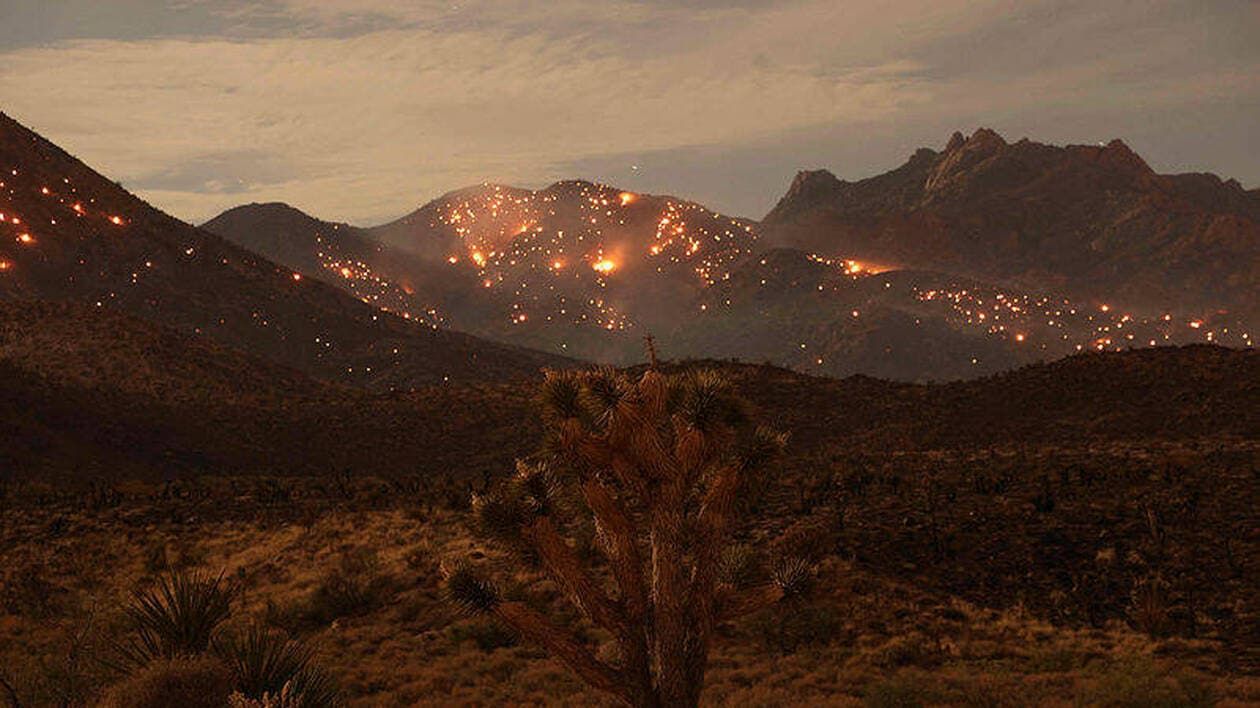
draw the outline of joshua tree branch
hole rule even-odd
[[[550,575],[566,590],[578,608],[599,625],[616,633],[623,633],[626,626],[625,617],[596,581],[585,570],[574,552],[560,535],[547,517],[542,517],[529,526],[526,531]]]
[[[632,622],[641,622],[647,610],[647,593],[642,573],[643,565],[633,526],[624,507],[611,490],[595,479],[588,479],[582,486],[584,498],[609,540],[609,549],[612,569],[622,593],[627,619]]]
[[[694,635],[688,654],[689,681],[696,691],[702,683],[710,639],[717,620],[715,591],[720,556],[729,527],[731,514],[739,484],[740,470],[735,465],[729,465],[720,469],[714,476],[698,513],[694,567],[689,590],[691,626]]]
[[[568,632],[553,624],[540,614],[522,603],[516,602],[503,602],[494,607],[494,614],[520,634],[542,645],[594,688],[612,693],[633,704],[636,698],[630,684],[615,669],[600,661],[581,643]]]
[[[643,564],[632,524],[621,503],[607,487],[591,477],[582,486],[584,498],[608,539],[610,563],[614,575],[620,588],[626,623],[619,638],[622,642],[627,672],[637,677],[639,683],[651,690],[651,662],[649,652],[651,637],[650,626],[648,621],[649,605],[643,574]]]

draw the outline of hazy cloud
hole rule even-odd
[[[50,16],[42,0],[19,0],[3,12],[42,29],[18,40],[0,33],[0,100],[2,108],[179,216],[197,221],[242,201],[280,199],[328,218],[367,222],[389,219],[444,191],[487,179],[534,185],[574,175],[629,183],[632,188],[683,193],[735,213],[757,217],[773,203],[796,168],[826,166],[850,178],[893,166],[919,144],[940,144],[951,129],[987,124],[1010,133],[1060,141],[1092,141],[1123,135],[1158,166],[1212,169],[1257,182],[1255,106],[1259,95],[1260,53],[1250,40],[1260,23],[1251,3],[966,2],[955,0],[725,2],[309,0],[239,2],[120,0],[114,14],[97,12],[88,0],[66,0],[82,17]],[[1186,136],[1186,125],[1212,126],[1212,135]]]

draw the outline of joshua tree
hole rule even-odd
[[[541,452],[517,463],[517,473],[474,501],[474,511],[483,532],[536,560],[586,618],[609,634],[617,648],[615,660],[604,660],[577,635],[522,603],[502,599],[494,584],[465,566],[445,569],[448,593],[465,610],[492,614],[526,638],[544,646],[586,682],[635,706],[694,706],[699,702],[712,635],[717,625],[802,591],[809,577],[809,567],[790,558],[778,564],[770,582],[751,586],[723,578],[724,555],[740,501],[756,488],[758,474],[784,449],[785,435],[752,423],[748,408],[722,376],[711,371],[665,375],[652,366],[637,381],[613,370],[547,373],[541,396],[547,432]],[[588,564],[566,537],[566,530],[589,514],[600,555]]]

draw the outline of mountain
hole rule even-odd
[[[114,309],[252,353],[279,364],[328,379],[377,388],[405,388],[453,379],[485,380],[529,376],[545,365],[563,365],[565,360],[426,326],[384,313],[316,280],[308,279],[210,233],[192,227],[159,212],[38,135],[0,113],[0,277],[0,300],[66,300]]]
[[[643,361],[643,337],[651,333],[665,356],[734,358],[767,362],[831,376],[863,374],[902,380],[970,378],[1081,351],[1210,341],[1245,347],[1250,333],[1228,312],[1196,315],[1082,303],[1051,289],[1029,290],[946,271],[899,269],[851,256],[829,258],[795,248],[767,247],[758,226],[674,197],[640,194],[590,182],[568,181],[536,191],[487,184],[453,192],[388,225],[364,229],[319,220],[284,205],[248,205],[225,212],[204,227],[235,242],[390,309],[427,313],[430,322],[500,341],[607,363],[630,364]],[[838,181],[820,176],[798,182],[796,201],[821,200]]]
[[[590,182],[568,180],[536,192],[488,184],[452,192],[393,223],[371,229],[342,228],[290,210],[279,225],[281,207],[250,205],[229,211],[204,226],[246,247],[266,252],[277,237],[306,249],[300,254],[271,251],[293,268],[313,268],[332,253],[348,252],[371,263],[371,272],[412,293],[413,302],[431,307],[434,319],[456,328],[501,340],[575,356],[616,361],[635,361],[642,357],[642,336],[649,332],[670,333],[691,317],[688,304],[732,264],[750,255],[755,238],[751,224],[673,197],[638,194]],[[347,280],[334,264],[322,276],[331,281]],[[374,240],[375,246],[360,246],[362,236]]]
[[[451,327],[451,316],[461,320],[476,319],[464,311],[477,308],[480,281],[469,271],[449,268],[447,262],[435,263],[398,248],[388,246],[376,240],[370,231],[346,224],[321,221],[283,203],[243,205],[229,210],[202,225],[202,229],[236,242],[251,251],[294,269],[304,276],[321,280],[347,291],[365,303],[433,327]]]
[[[888,173],[854,182],[841,180],[825,170],[800,172],[783,198],[760,223],[764,240],[828,256],[840,256],[900,268],[942,271],[1035,291],[1048,291],[1088,300],[1189,315],[1224,310],[1253,322],[1260,311],[1260,199],[1234,181],[1207,174],[1158,175],[1120,139],[1098,146],[1072,145],[1060,147],[1022,140],[1011,144],[991,129],[979,129],[968,138],[956,132],[942,151],[919,149],[904,165]]]

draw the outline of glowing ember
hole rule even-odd
[[[451,256],[447,259],[450,264],[454,264],[458,263],[459,260],[457,256]]]
[[[486,261],[486,257],[479,251],[472,251],[471,257],[478,267],[484,267]]]
[[[295,281],[299,281],[303,278],[302,277],[300,273],[296,272],[292,273],[292,279]]]
[[[109,218],[112,224],[121,226],[123,223],[123,219],[119,216],[113,216]]]
[[[611,272],[616,269],[617,265],[614,261],[607,259],[602,259],[592,264],[592,267],[595,271],[606,274]]]
[[[35,238],[28,233],[23,233],[17,236],[17,240],[21,243],[25,245],[30,245],[35,243]]]
[[[349,279],[353,277],[353,271],[348,267],[342,267],[339,272],[345,278]]]
[[[619,195],[619,199],[622,206],[626,206],[632,203],[637,199],[637,195],[633,193],[629,192],[621,192]]]
[[[12,263],[6,260],[0,260],[0,271],[7,271],[12,267]]]

